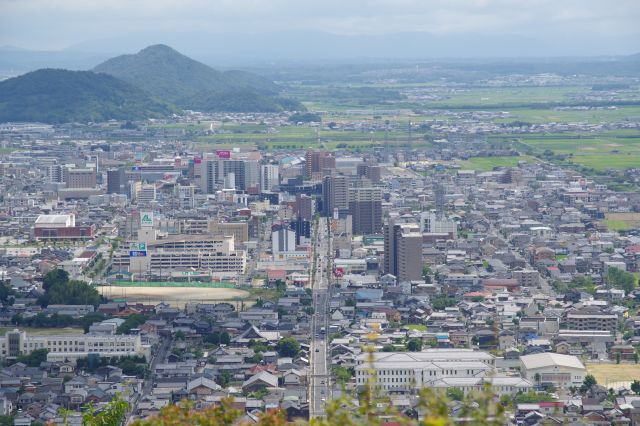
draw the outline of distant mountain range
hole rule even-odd
[[[164,116],[182,109],[206,111],[253,112],[273,112],[285,110],[305,110],[299,102],[279,97],[280,87],[268,80],[255,74],[241,71],[220,72],[187,57],[165,45],[155,45],[145,48],[136,54],[119,56],[108,60],[95,67],[92,71],[75,71],[44,69],[0,82],[0,121],[40,121],[50,123],[96,121],[112,119],[139,119]]]

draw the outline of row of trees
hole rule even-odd
[[[88,284],[81,281],[69,280],[69,274],[65,271],[60,269],[56,269],[46,274],[43,279],[43,289],[45,293],[38,300],[41,306],[45,307],[51,304],[76,305],[92,305],[96,307],[105,300],[102,297],[95,288]]]

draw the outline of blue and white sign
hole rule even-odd
[[[143,250],[130,250],[129,252],[129,256],[132,257],[145,257],[147,256],[147,252]]]

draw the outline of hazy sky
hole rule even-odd
[[[344,36],[380,36],[411,32],[427,33],[440,37],[519,37],[551,43],[558,38],[570,51],[573,46],[582,53],[594,39],[604,40],[593,53],[598,54],[622,41],[624,46],[613,53],[618,53],[634,45],[640,46],[640,0],[320,0],[316,1],[304,0],[0,0],[0,44],[41,50],[60,49],[82,43],[104,41],[128,36],[152,38],[159,34],[170,40],[173,36],[186,33],[259,35],[265,33],[301,31],[325,33]]]

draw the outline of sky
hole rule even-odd
[[[352,55],[360,50],[366,55],[371,53],[366,45],[391,40],[401,43],[421,40],[428,44],[441,44],[438,49],[424,49],[424,55],[464,56],[476,51],[485,56],[500,54],[499,43],[504,43],[504,56],[517,56],[519,49],[526,56],[543,54],[548,51],[552,55],[614,55],[635,53],[636,46],[640,46],[640,0],[309,0],[0,0],[0,45],[37,50],[76,49],[102,51],[136,50],[150,43],[169,43],[178,48],[197,51],[214,44],[218,52],[225,52],[221,45],[250,54],[252,45],[256,54],[265,49],[274,54],[286,55],[287,48],[276,49],[272,44],[291,43],[294,55],[307,40],[312,48],[322,48],[322,43],[327,43],[327,49]],[[491,49],[464,49],[468,45],[479,41],[499,45]],[[353,52],[341,47],[345,42]],[[410,49],[421,50],[418,43]],[[388,46],[390,55],[394,51],[393,46]],[[408,47],[403,52],[412,53]]]

